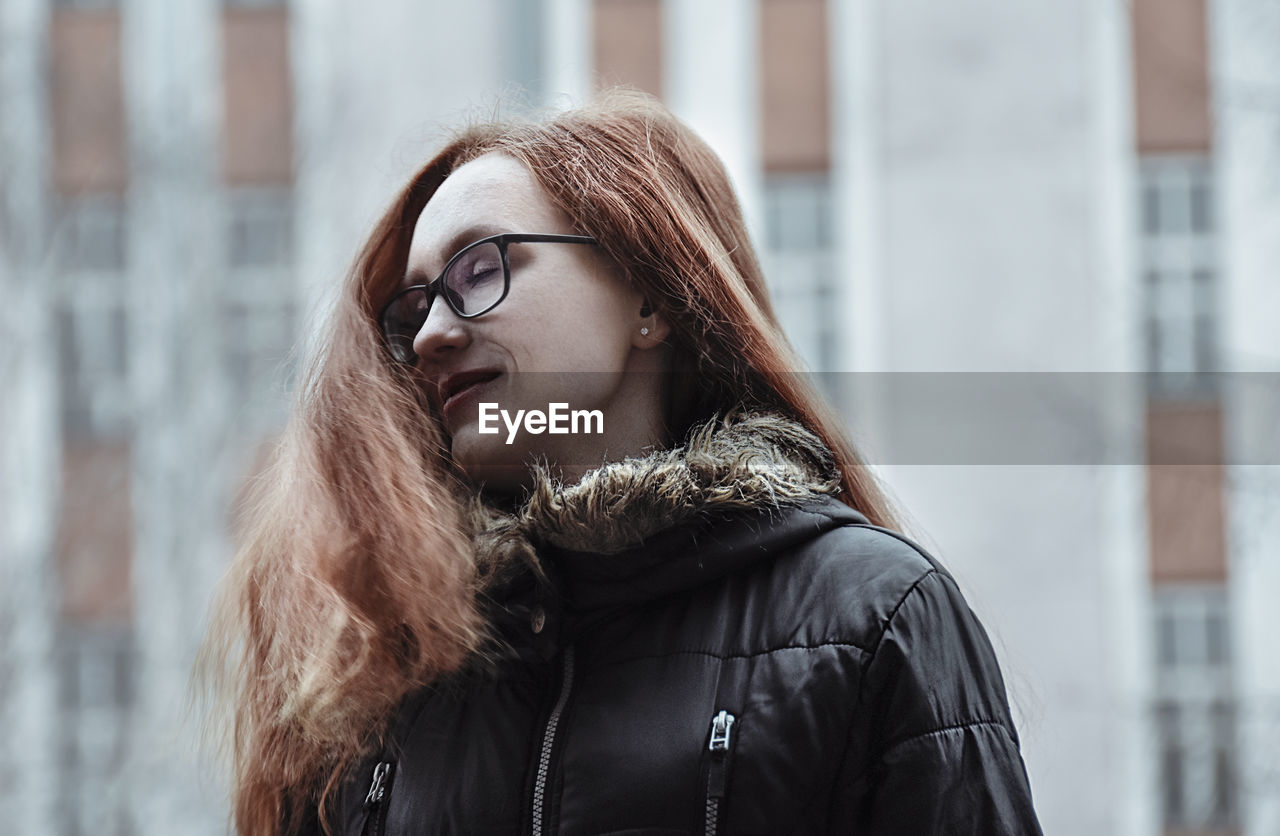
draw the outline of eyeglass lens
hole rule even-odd
[[[497,304],[502,297],[505,283],[501,249],[496,242],[486,242],[470,247],[457,255],[448,267],[441,283],[443,292],[448,294],[451,307],[460,314],[469,316],[478,314]],[[388,344],[396,357],[404,363],[414,360],[413,341],[425,322],[431,309],[435,294],[425,289],[417,289],[402,294],[389,305],[383,316],[383,327]]]

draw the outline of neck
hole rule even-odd
[[[586,474],[605,465],[669,449],[677,441],[668,434],[663,414],[663,374],[649,370],[628,370],[619,377],[616,386],[600,409],[603,416],[599,432],[585,432],[557,435],[545,434],[537,436],[538,445],[523,462],[513,460],[510,464],[472,465],[466,471],[472,483],[480,486],[486,496],[502,497],[503,505],[511,505],[519,497],[526,496],[534,487],[536,467],[558,484],[576,485]]]
[[[694,430],[684,445],[597,467],[571,485],[556,480],[545,467],[533,468],[534,486],[519,503],[506,496],[499,505],[482,496],[472,508],[472,530],[482,567],[490,570],[518,563],[537,565],[533,541],[568,549],[612,553],[699,515],[717,511],[776,506],[801,502],[816,494],[838,494],[841,476],[831,455],[819,439],[795,421],[770,413],[739,413],[710,421]]]

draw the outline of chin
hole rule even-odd
[[[492,490],[504,493],[512,493],[527,487],[531,482],[529,467],[518,457],[517,448],[504,445],[500,439],[495,445],[493,437],[480,437],[473,425],[464,429],[451,441],[451,456],[456,466],[471,484],[478,487],[482,484]]]
[[[519,498],[532,484],[530,469],[522,465],[473,465],[462,468],[467,481],[477,490],[482,488],[488,493]]]

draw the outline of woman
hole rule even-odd
[[[896,532],[889,505],[804,377],[777,324],[724,167],[704,143],[651,99],[621,93],[543,122],[471,127],[416,174],[382,219],[350,275],[323,353],[311,371],[271,472],[260,483],[209,646],[234,710],[234,814],[239,833],[1018,833],[1039,833],[1000,674],[986,635],[939,564]]]

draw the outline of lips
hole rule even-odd
[[[496,379],[502,372],[497,369],[478,369],[452,373],[442,378],[436,388],[442,413],[457,399],[477,387]]]

